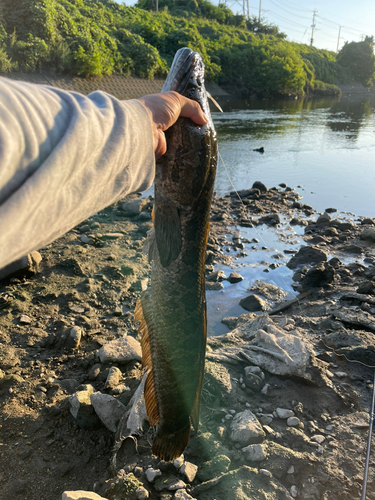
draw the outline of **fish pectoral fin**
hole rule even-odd
[[[156,398],[154,382],[150,345],[150,331],[152,331],[152,325],[150,319],[147,323],[142,304],[142,296],[144,301],[147,305],[148,296],[146,291],[137,302],[134,314],[134,322],[140,322],[137,332],[142,334],[141,342],[142,354],[142,363],[143,367],[147,367],[147,378],[145,383],[144,394],[147,415],[151,427],[155,426],[159,421],[159,412]]]
[[[189,418],[188,418],[185,425],[181,428],[177,430],[172,430],[165,426],[160,426],[154,439],[152,447],[152,453],[154,454],[164,461],[170,461],[180,456],[187,446],[190,438],[190,431],[191,427]]]
[[[182,245],[181,224],[179,213],[177,208],[170,205],[161,203],[156,209],[155,218],[155,228],[157,248],[161,264],[164,268],[169,266],[178,256],[181,250]]]

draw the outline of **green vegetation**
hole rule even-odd
[[[339,53],[337,59],[338,63],[350,73],[358,81],[367,87],[372,86],[375,78],[375,66],[374,43],[374,37],[366,37],[364,41],[356,43],[354,42],[348,43],[347,41]]]
[[[224,5],[214,6],[207,0],[159,0],[159,13],[151,12],[154,0],[138,0],[137,7],[127,7],[112,0],[2,0],[0,4],[0,72],[7,72],[16,70],[33,71],[45,69],[84,77],[109,75],[116,71],[125,75],[134,74],[144,78],[152,78],[156,75],[165,75],[176,51],[185,45],[200,52],[205,63],[207,78],[238,92],[263,96],[286,94],[300,95],[315,93],[333,95],[339,90],[331,84],[337,81],[346,82],[358,78],[368,83],[373,79],[374,62],[369,55],[367,45],[373,52],[373,42],[369,40],[345,45],[337,59],[334,53],[286,41],[285,36],[275,25],[270,25],[253,17],[247,20],[242,15],[235,15]],[[361,71],[351,66],[351,53],[355,53]]]

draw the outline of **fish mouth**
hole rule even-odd
[[[204,63],[199,53],[189,48],[185,47],[178,50],[175,56],[170,70],[161,92],[171,91],[175,91],[184,96],[199,102],[202,98],[202,93],[205,97],[204,80]]]

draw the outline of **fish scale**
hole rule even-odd
[[[191,425],[198,431],[207,331],[205,288],[205,254],[208,235],[210,209],[217,162],[217,149],[216,134],[210,114],[204,83],[204,66],[200,55],[187,47],[177,52],[162,91],[176,91],[198,102],[209,119],[208,125],[198,126],[188,119],[180,118],[166,133],[168,149],[165,155],[157,162],[155,180],[154,228],[149,234],[146,249],[152,262],[150,287],[142,293],[135,312],[135,321],[140,321],[139,331],[142,335],[142,362],[147,371],[147,378],[144,391],[147,413],[151,425],[157,427],[151,451],[160,458],[167,461],[179,457],[189,442]]]

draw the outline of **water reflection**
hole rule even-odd
[[[357,140],[360,128],[370,120],[375,110],[374,100],[369,97],[360,99],[354,100],[347,99],[334,103],[330,109],[330,113],[328,118],[327,125],[333,132],[345,133],[345,137],[349,140]]]
[[[212,112],[219,139],[219,147],[226,166],[219,165],[216,186],[218,194],[224,194],[233,189],[249,188],[256,179],[271,187],[283,182],[294,187],[302,185],[304,190],[303,194],[305,201],[321,211],[330,206],[368,216],[375,216],[375,207],[371,202],[375,188],[374,154],[375,150],[375,96],[356,98],[327,98],[296,100],[219,100],[225,113]],[[262,155],[252,150],[263,146],[266,152]]]

